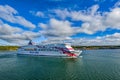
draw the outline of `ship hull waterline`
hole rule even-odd
[[[31,56],[29,55],[34,56],[41,56],[54,57],[63,57],[72,58],[76,58],[80,56],[82,52],[81,50],[79,53],[72,55],[60,53],[59,54],[56,52],[57,53],[53,52],[38,52],[32,53],[25,51],[21,51],[16,54],[18,55],[27,55]]]

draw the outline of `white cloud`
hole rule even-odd
[[[6,41],[10,43],[15,43],[19,45],[26,45],[28,43],[26,43],[28,40],[36,38],[41,36],[42,35],[38,32],[35,32],[25,31],[21,33],[16,33],[8,35],[1,35],[0,38],[1,39]]]
[[[98,38],[100,39],[97,38],[96,40],[100,40],[99,46],[100,44],[100,43],[104,45],[120,45],[119,41],[120,43],[120,33],[113,33],[115,34],[108,35],[101,37]]]
[[[41,42],[45,44],[46,42],[46,44],[51,43],[62,43],[67,42],[67,43],[72,41],[72,38],[68,37],[54,37],[50,38],[51,37],[47,38],[48,39]]]
[[[1,35],[0,38],[2,38],[2,39],[6,39],[8,42],[9,40],[29,40],[41,36],[40,33],[30,32],[30,31],[25,31],[21,33],[11,34],[10,35]],[[8,39],[8,40],[7,39]]]
[[[0,12],[4,12],[4,13],[12,15],[13,14],[17,14],[18,12],[13,8],[7,5],[4,6],[0,5]]]
[[[99,7],[99,5],[93,5],[93,6],[89,8],[86,10],[73,11],[65,9],[63,10],[58,9],[54,10],[53,10],[56,15],[62,19],[62,21],[66,21],[64,20],[68,17],[71,18],[72,21],[78,21],[76,22],[81,21],[82,21],[82,22],[81,26],[75,26],[77,27],[72,26],[72,22],[68,22],[71,24],[70,26],[72,30],[72,33],[73,35],[77,33],[80,33],[93,34],[98,31],[105,31],[106,29],[106,25],[104,25],[104,15],[102,14],[98,11]],[[75,30],[77,31],[74,31]]]
[[[107,25],[107,26],[111,26],[109,27],[116,29],[120,29],[120,8],[115,8],[110,11],[112,12],[107,13],[106,19],[105,22]]]
[[[24,31],[23,30],[19,28],[15,27],[9,25],[4,23],[0,20],[0,35],[8,35],[20,32]]]
[[[53,19],[52,17],[48,23],[48,24],[43,23],[39,23],[39,25],[43,30],[42,29],[41,33],[48,37],[57,38],[58,38],[59,41],[60,37],[62,39],[66,39],[64,38],[69,37],[78,33],[94,34],[95,33],[99,31],[105,32],[104,31],[109,28],[111,29],[115,29],[120,30],[120,12],[120,8],[118,7],[110,8],[112,9],[108,12],[102,12],[98,11],[99,9],[99,5],[93,5],[93,6],[89,8],[86,10],[73,11],[65,9],[63,10],[57,9],[52,11],[57,15],[57,17],[61,18],[61,20]],[[73,44],[90,45],[110,45],[115,44],[115,45],[119,44],[120,39],[118,37],[120,33],[115,33],[115,34],[103,36],[104,37],[97,37],[93,39],[82,38],[74,40],[75,39],[71,39]],[[76,21],[79,22],[79,21],[82,22],[80,26],[73,26],[72,24]],[[72,19],[69,21],[66,20],[68,17]],[[74,22],[72,22],[73,20]]]
[[[41,31],[42,34],[49,37],[51,36],[51,37],[67,37],[67,36],[71,36],[73,34],[73,30],[69,21],[60,21],[55,19],[50,19],[49,23],[48,24],[43,24],[42,22],[40,26],[43,28],[45,27],[46,29],[43,30],[43,31]],[[47,28],[46,27],[47,27]]]
[[[99,9],[99,5],[93,5],[93,6],[87,9],[88,10],[73,11],[68,11],[67,9],[63,10],[58,10],[60,9],[54,10],[54,11],[58,17],[63,18],[61,19],[65,19],[65,18],[69,17],[74,21],[82,21],[83,22],[79,28],[78,27],[76,33],[83,33],[92,34],[98,31],[105,31],[106,29],[106,25],[104,25],[104,15],[103,15],[98,11],[97,10]]]
[[[120,45],[120,33],[114,33],[114,34],[102,36],[102,37],[99,36],[95,38],[82,38],[70,39],[72,40],[71,43],[73,45],[85,46],[89,46],[93,45],[91,46],[104,45]]]
[[[105,31],[107,27],[106,26],[105,24],[104,26],[104,15],[103,15],[99,12],[97,11],[99,7],[98,5],[95,5],[91,7],[86,11],[85,10],[83,11],[74,11],[70,12],[71,16],[70,17],[75,21],[82,21],[83,22],[77,31],[80,33],[82,32],[85,33],[89,34],[93,34],[98,31]]]
[[[36,14],[36,16],[43,17],[45,15],[41,12],[39,10]]]
[[[40,27],[45,30],[46,29],[49,27],[45,24],[43,23],[38,23],[38,27]]]
[[[58,9],[52,11],[55,13],[56,13],[57,16],[63,19],[64,19],[68,16],[70,15],[70,14],[67,9],[62,10]]]
[[[0,21],[0,38],[9,42],[14,42],[22,44],[21,40],[22,41],[25,41],[32,38],[40,37],[41,35],[42,34],[46,36],[49,40],[53,39],[54,40],[66,40],[66,38],[68,38],[73,35],[79,33],[93,34],[99,31],[104,31],[108,28],[120,30],[120,9],[119,7],[115,7],[113,8],[108,12],[102,12],[98,11],[99,7],[99,5],[93,5],[93,6],[89,8],[86,10],[72,11],[67,9],[61,10],[59,9],[53,10],[56,15],[62,19],[60,20],[53,18],[52,18],[47,22],[49,23],[38,23],[38,26],[42,28],[42,30],[38,32],[25,31],[19,28],[11,26],[7,24]],[[93,39],[84,38],[74,39],[72,39],[68,40],[70,41],[74,44],[79,45],[77,44],[84,45],[110,45],[115,44],[115,45],[119,44],[120,38],[120,33],[114,33],[114,34],[101,37],[97,37]],[[16,23],[22,25],[28,24],[26,25],[34,29],[35,25],[31,26],[32,23],[28,21],[24,18],[20,16],[16,16],[18,15],[18,12],[14,9],[12,7],[5,5],[7,6],[0,6],[0,14],[1,12],[0,18],[10,22],[12,23]],[[43,17],[44,15],[43,13],[38,11],[39,12],[30,12],[33,14],[40,17]],[[73,26],[73,23],[76,22],[80,22],[78,21],[82,22],[80,26]],[[66,18],[70,18],[71,19],[70,21],[66,20]],[[74,22],[72,22],[73,20]]]
[[[90,15],[93,16],[98,14],[97,11],[99,9],[99,5],[92,5],[94,6],[90,7],[89,11],[90,9]]]
[[[69,37],[61,37],[57,38],[53,37],[54,38],[49,38],[46,40],[42,42],[44,43],[62,43],[67,42],[71,43],[71,45],[87,46],[93,46],[108,45],[120,45],[120,33],[114,33],[114,34],[102,36],[99,36],[95,38],[75,38],[73,39]]]
[[[107,35],[103,37],[105,38],[110,39],[120,39],[120,33],[115,33],[111,35]]]
[[[6,23],[4,23],[1,19],[0,22],[0,39],[8,42],[6,43],[9,44],[7,43],[12,44],[16,44],[21,45],[19,44],[25,45],[25,44],[27,41],[28,40],[36,38],[41,36],[42,35],[38,32],[27,31],[23,30],[20,28],[9,25]]]
[[[35,12],[36,11],[28,11],[33,15],[39,17],[44,17],[45,16],[43,12],[39,11]]]
[[[64,19],[64,21],[67,17],[71,18],[71,20],[79,22],[77,21],[80,21],[81,22],[82,20],[81,26],[79,26],[79,29],[78,27],[76,33],[80,33],[93,34],[99,31],[104,31],[109,28],[114,29],[119,29],[120,31],[120,22],[119,24],[120,20],[120,14],[119,16],[120,12],[120,8],[119,7],[115,7],[113,8],[108,12],[102,12],[98,11],[99,7],[99,5],[93,5],[93,6],[87,9],[87,10],[71,11],[70,10],[68,11],[67,9],[63,10],[58,10],[60,9],[54,10],[54,11],[56,15],[62,19]]]
[[[119,0],[115,3],[114,7],[120,7],[120,0]]]
[[[31,23],[31,22],[27,20],[23,17],[18,15],[18,13],[15,9],[8,5],[0,5],[0,18],[10,22],[13,23],[21,25],[25,27],[31,28],[35,28],[35,25]]]

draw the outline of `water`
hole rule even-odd
[[[33,56],[17,56],[15,53],[17,52],[0,52],[0,80],[120,80],[120,49],[116,49],[112,50],[108,49],[110,50],[87,50],[83,51],[82,55],[83,56],[76,59],[64,58],[47,57]]]

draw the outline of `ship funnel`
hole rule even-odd
[[[33,45],[33,43],[31,39],[28,44],[29,45]]]

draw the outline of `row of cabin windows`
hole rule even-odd
[[[23,49],[26,51],[36,51],[33,49]]]
[[[26,51],[57,51],[59,50],[51,49],[23,49]]]
[[[38,51],[57,51],[59,50],[51,49],[38,49]]]

